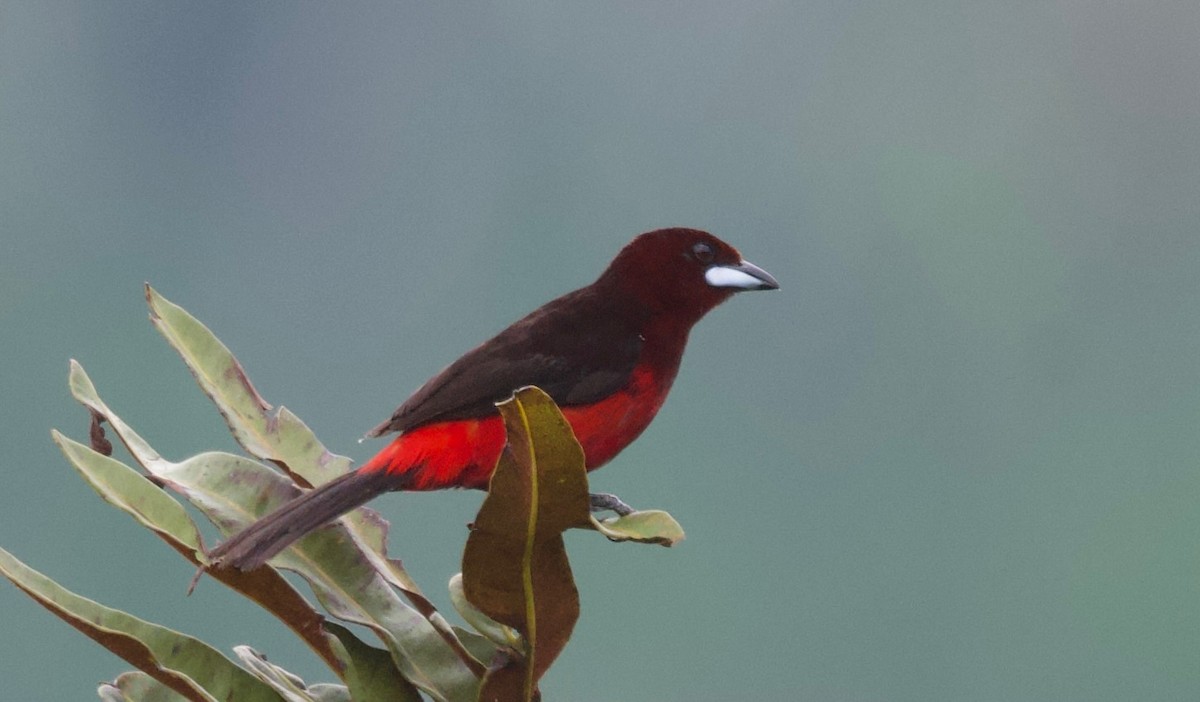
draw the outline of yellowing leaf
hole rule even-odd
[[[633,541],[643,543],[654,543],[669,547],[684,539],[685,535],[681,526],[669,513],[659,510],[646,510],[601,520],[591,518],[591,526],[613,541]]]
[[[519,631],[525,642],[526,654],[488,672],[481,687],[480,700],[532,700],[536,692],[536,682],[564,648],[579,614],[579,600],[561,536],[564,530],[589,524],[590,510],[583,452],[564,418],[551,399],[542,390],[528,386],[499,406],[508,434],[508,444],[492,477],[488,493],[469,536],[463,559],[463,585],[467,600],[489,618]]]

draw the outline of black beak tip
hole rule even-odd
[[[753,264],[743,261],[739,269],[748,274],[761,281],[758,285],[749,289],[758,290],[776,290],[780,288],[778,281],[769,273],[763,269]]]

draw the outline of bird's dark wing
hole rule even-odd
[[[367,436],[379,436],[393,431],[403,432],[432,422],[489,416],[495,412],[495,403],[509,398],[515,390],[528,385],[540,386],[559,406],[586,405],[609,396],[627,384],[641,352],[642,338],[626,316],[615,314],[587,287],[548,303],[458,359],[416,391],[387,420],[370,431]]]

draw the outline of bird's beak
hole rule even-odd
[[[738,265],[715,265],[708,268],[705,273],[705,279],[710,286],[734,288],[738,290],[771,290],[779,288],[779,284],[773,276],[764,270],[753,264],[743,260]]]

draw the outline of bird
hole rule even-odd
[[[366,433],[368,438],[399,434],[363,465],[301,494],[241,530],[208,552],[209,567],[255,570],[306,534],[386,492],[468,488],[485,490],[507,440],[496,405],[524,386],[539,386],[560,408],[583,450],[587,471],[601,467],[642,434],[662,406],[677,375],[691,328],[708,312],[740,291],[777,289],[780,285],[770,273],[743,259],[738,250],[708,232],[686,228],[666,228],[643,233],[624,246],[595,282],[544,304],[457,359],[418,388],[390,417]],[[611,495],[593,495],[593,508],[628,512],[628,507]]]

